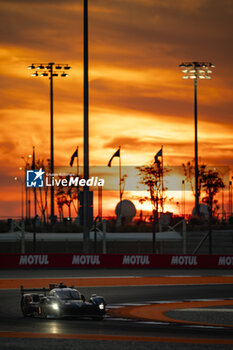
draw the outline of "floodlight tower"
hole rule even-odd
[[[83,68],[84,72],[83,79],[83,88],[84,94],[83,92],[84,115],[84,135],[83,133],[84,139],[84,179],[88,181],[89,175],[89,83],[88,60],[88,0],[84,0],[83,3]],[[83,253],[89,253],[89,235],[90,227],[89,229],[90,221],[90,193],[89,188],[86,184],[83,189]]]
[[[44,77],[48,77],[50,81],[50,170],[51,176],[54,172],[54,138],[53,115],[53,77],[57,77],[59,76],[64,77],[68,77],[67,70],[69,70],[72,68],[67,64],[59,64],[52,62],[48,63],[31,63],[33,64],[27,68],[33,70],[32,76],[39,77],[37,76]],[[54,187],[52,186],[50,187],[51,191],[51,223],[54,223]],[[40,73],[37,72],[40,71]]]
[[[211,68],[214,68],[214,65],[210,62],[184,62],[179,65],[179,67],[184,69],[182,71],[184,74],[183,79],[193,79],[194,81],[194,113],[195,135],[195,211],[196,215],[199,215],[199,201],[200,193],[198,179],[199,172],[198,169],[198,137],[197,114],[197,85],[198,79],[211,79],[210,75],[212,72]]]

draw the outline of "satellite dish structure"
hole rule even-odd
[[[209,219],[209,209],[208,205],[204,204],[199,204],[199,207],[200,215],[207,220]],[[192,216],[195,217],[196,215],[196,208],[194,207],[192,211]]]
[[[123,223],[128,223],[132,221],[136,214],[136,208],[134,204],[129,200],[121,200],[117,205],[115,209],[115,212],[117,216],[117,224],[119,225]]]

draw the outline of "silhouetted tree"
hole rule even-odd
[[[202,176],[202,185],[206,195],[202,200],[202,202],[207,204],[209,208],[210,216],[210,218],[212,218],[213,212],[213,205],[218,203],[217,202],[214,198],[216,195],[220,190],[221,189],[225,187],[223,180],[217,171],[209,170],[205,172],[204,172]]]
[[[164,205],[166,198],[164,194],[167,189],[163,185],[163,180],[164,174],[168,172],[169,171],[165,168],[161,166],[160,162],[156,163],[151,163],[151,165],[138,167],[140,176],[142,180],[141,183],[146,185],[147,189],[150,195],[149,199],[155,211],[158,213],[159,209],[159,205],[162,210],[163,210]],[[145,200],[148,200],[148,197],[144,197]]]
[[[40,195],[37,195],[37,203],[43,219],[43,222],[46,223],[46,213],[48,205],[48,187],[46,186],[42,187],[38,187],[37,189],[37,193]],[[41,169],[46,172],[46,169],[48,169],[48,163],[47,165],[43,164],[45,163],[44,159],[40,160],[41,159],[38,159],[35,164],[35,169]]]
[[[58,187],[56,194],[57,200],[58,209],[59,209],[60,218],[62,218],[64,217],[63,212],[63,208],[65,204],[68,208],[69,214],[70,219],[71,217],[71,208],[72,202],[76,212],[77,214],[77,210],[74,203],[74,199],[77,199],[78,194],[77,191],[77,187],[72,184],[71,186],[66,186]],[[60,179],[66,179],[69,184],[70,175],[69,177],[69,175],[65,177],[60,177]]]
[[[57,204],[59,212],[60,221],[63,220],[64,216],[63,211],[63,207],[65,203],[66,199],[66,197],[64,193],[63,188],[58,188],[57,193],[56,191]]]
[[[142,206],[143,204],[146,200],[145,196],[144,198],[139,198],[139,202],[141,205],[140,216],[140,220],[143,221],[143,211]]]
[[[182,164],[186,181],[191,184],[191,189],[194,195],[195,195],[194,183],[195,175],[195,170],[194,159],[191,163],[190,161],[185,164],[184,163]],[[198,196],[200,197],[202,189],[203,174],[205,173],[206,165],[203,164],[199,166],[198,171]]]
[[[210,215],[212,218],[213,210],[213,204],[217,205],[217,201],[213,199],[222,187],[223,189],[225,186],[221,177],[217,171],[208,170],[206,165],[203,164],[199,166],[198,179],[198,189],[199,197],[201,197],[202,191],[205,191],[206,196],[202,200],[203,203],[207,204],[209,208]],[[187,181],[190,183],[194,195],[194,184],[195,172],[194,161],[192,162],[187,162],[187,164],[183,164],[184,172]]]
[[[209,170],[204,173],[202,177],[203,187],[205,191],[206,195],[203,199],[202,201],[207,204],[208,204],[209,212],[209,230],[206,236],[207,237],[208,235],[209,239],[209,254],[212,254],[212,222],[213,210],[213,206],[214,202],[216,204],[217,202],[216,200],[214,201],[214,198],[221,188],[224,188],[225,186],[222,179],[217,171]]]

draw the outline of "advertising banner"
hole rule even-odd
[[[233,255],[181,255],[159,254],[67,254],[69,253],[59,254],[54,253],[46,254],[0,254],[0,269],[35,268],[114,268],[186,268],[211,269],[224,268],[233,269]]]

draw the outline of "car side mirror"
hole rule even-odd
[[[84,295],[82,294],[81,293],[81,298],[84,303],[85,301],[86,300]]]

